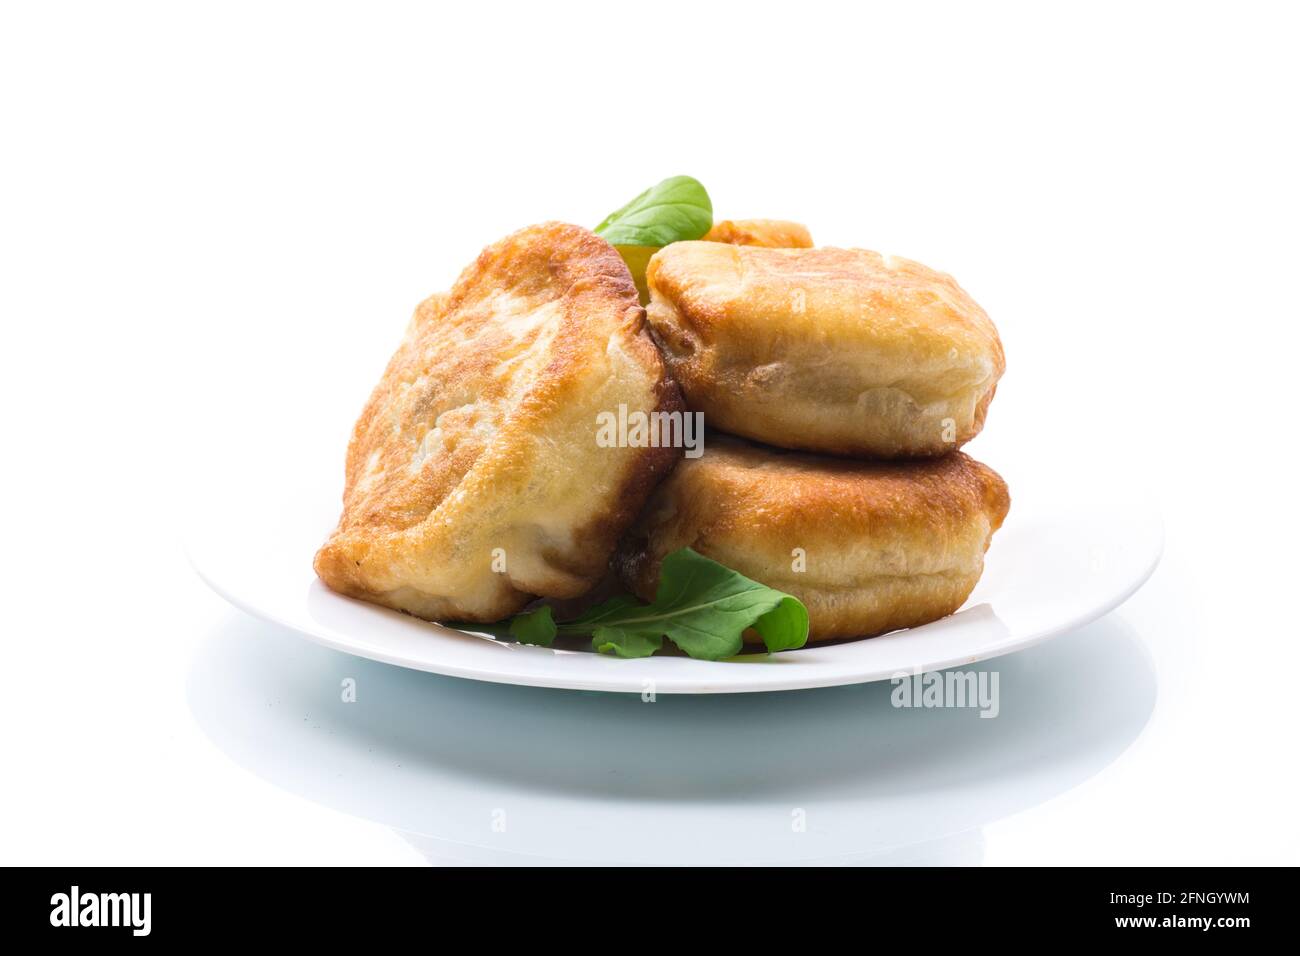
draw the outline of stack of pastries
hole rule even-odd
[[[724,241],[681,242],[661,249],[646,268],[651,331],[689,407],[702,412],[713,431],[703,456],[684,460],[656,491],[620,544],[615,563],[626,584],[642,597],[652,596],[661,558],[686,545],[754,579],[799,597],[810,611],[810,641],[868,636],[934,621],[960,608],[982,574],[984,553],[1010,507],[1007,486],[994,471],[957,450],[979,432],[1005,364],[1001,342],[987,314],[949,277],[914,262],[857,249],[816,248],[801,225],[762,222],[722,229]]]
[[[665,245],[648,260],[643,285],[647,308],[619,252],[585,229],[555,222],[527,228],[484,250],[448,293],[423,302],[353,432],[348,452],[343,515],[314,562],[319,577],[337,591],[434,620],[497,621],[537,599],[578,599],[612,570],[635,595],[651,600],[664,556],[686,546],[806,604],[811,641],[870,636],[935,620],[960,607],[982,574],[984,553],[1010,507],[1006,485],[996,473],[958,450],[981,429],[1005,361],[997,331],[983,311],[951,278],[917,263],[857,249],[817,248],[801,224],[752,220],[717,223],[703,239]],[[709,429],[702,456],[684,457],[680,448],[605,446],[593,440],[599,414],[621,407],[632,413],[701,412]]]

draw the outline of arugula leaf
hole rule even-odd
[[[522,644],[549,646],[553,643],[558,629],[553,619],[553,612],[551,606],[543,605],[531,611],[521,613],[510,619],[493,623],[448,621],[444,625],[460,630],[491,634],[495,637],[512,639]]]
[[[751,626],[761,635],[769,651],[802,647],[808,634],[808,610],[795,598],[750,579],[685,547],[665,557],[654,602],[645,606],[628,597],[618,597],[593,608],[575,620],[557,625],[560,633],[593,634],[593,649],[626,657],[646,657],[661,647],[664,635],[692,658],[718,660],[737,655],[743,646],[742,633]]]
[[[623,658],[637,658],[650,656],[662,648],[663,638],[656,627],[649,627],[639,630],[622,627],[599,626],[593,630],[592,648],[599,653],[611,653]]]
[[[552,608],[546,604],[533,611],[519,614],[509,622],[508,634],[520,643],[547,646],[551,645],[557,633],[557,628],[554,622]]]
[[[697,180],[687,176],[675,176],[664,180],[646,190],[606,218],[594,231],[613,246],[661,247],[677,241],[700,239],[712,227],[712,205],[706,190]]]
[[[769,652],[802,647],[807,639],[809,623],[806,607],[792,596],[760,584],[686,547],[664,557],[655,599],[647,605],[628,595],[616,596],[592,608],[574,620],[556,624],[551,606],[545,605],[497,624],[453,623],[448,626],[512,638],[520,643],[551,646],[557,635],[591,635],[593,650],[626,658],[648,657],[662,648],[664,635],[693,659],[719,660],[737,655],[743,647],[743,632],[751,626],[760,634]]]
[[[599,652],[612,652],[621,657],[642,657],[651,655],[662,647],[662,636],[652,628],[643,633],[633,634],[605,628],[602,622],[608,620],[616,621],[627,611],[640,607],[638,600],[630,595],[619,595],[590,609],[579,619],[559,627],[569,627],[580,633],[591,633],[593,637],[592,647]]]
[[[756,620],[753,626],[762,638],[769,652],[799,648],[805,645],[809,628],[808,614],[805,606],[794,597],[782,595],[786,598],[778,603],[776,607]]]

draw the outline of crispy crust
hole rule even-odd
[[[799,223],[788,221],[765,219],[725,220],[714,224],[702,240],[739,245],[778,248],[812,248],[813,240],[807,227]]]
[[[956,449],[978,433],[1005,362],[998,332],[981,308],[949,277],[917,263],[864,250],[759,248],[704,242],[680,242],[661,249],[648,263],[649,322],[690,407],[703,412],[711,426],[778,446],[852,456],[893,457],[940,455]]]
[[[806,227],[798,223],[777,220],[755,219],[751,220],[727,220],[715,224],[702,240],[729,244],[797,248],[810,247],[814,244]],[[656,247],[632,246],[623,246],[618,248],[630,271],[637,288],[640,302],[644,306],[650,301],[648,287],[646,283],[646,271],[650,258],[658,251]]]
[[[517,611],[534,596],[571,598],[590,588],[602,574],[618,537],[657,482],[672,468],[680,452],[667,448],[605,448],[597,445],[597,414],[626,405],[629,411],[679,410],[682,400],[649,336],[630,276],[617,252],[600,238],[577,226],[549,223],[522,230],[485,249],[445,296],[433,296],[420,305],[396,353],[356,424],[348,450],[343,510],[338,527],[315,557],[315,570],[331,589],[430,619],[494,621]]]
[[[647,601],[653,597],[663,556],[687,546],[760,582],[792,594],[804,602],[810,613],[810,641],[871,636],[940,619],[960,608],[982,574],[984,553],[1008,511],[1010,500],[1005,482],[992,470],[962,453],[908,462],[864,462],[785,452],[710,432],[703,457],[683,460],[671,477],[661,485],[620,544],[614,567],[629,588]],[[806,569],[795,571],[795,549],[802,549]]]

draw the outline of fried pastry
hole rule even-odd
[[[703,241],[780,248],[802,248],[813,247],[812,237],[806,227],[798,223],[778,220],[754,219],[750,220],[727,220],[714,224],[709,233],[703,237]],[[649,303],[649,291],[646,282],[646,271],[650,258],[658,251],[658,247],[636,246],[619,246],[619,251],[628,266],[637,288],[641,305]]]
[[[765,219],[725,220],[714,224],[702,241],[707,241],[739,245],[778,248],[811,248],[814,242],[806,226],[795,222]]]
[[[703,412],[710,426],[778,446],[827,453],[875,457],[932,456],[955,450],[979,432],[1005,361],[996,329],[982,309],[948,276],[911,261],[853,248],[777,249],[696,241],[675,243],[659,251],[648,264],[649,322],[690,407]]]
[[[710,432],[703,457],[684,460],[656,491],[621,543],[613,564],[626,585],[643,599],[652,600],[664,556],[686,546],[761,583],[800,598],[810,613],[810,640],[872,636],[937,620],[959,609],[981,576],[985,551],[1009,509],[1006,483],[993,471],[963,453],[905,462],[852,460],[783,451]]]
[[[601,445],[597,439],[598,415],[626,406],[629,412],[680,411],[681,398],[647,332],[631,278],[618,253],[602,239],[577,226],[549,223],[522,230],[485,249],[445,296],[434,296],[422,303],[354,429],[347,454],[343,510],[337,528],[316,555],[315,570],[330,589],[427,618],[493,622],[517,611],[534,596],[572,598],[587,590],[602,576],[618,537],[680,453],[670,448]]]

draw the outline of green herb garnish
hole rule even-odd
[[[798,599],[754,581],[687,548],[670,554],[663,560],[656,597],[649,605],[628,596],[613,597],[573,620],[557,624],[548,605],[494,626],[462,625],[467,630],[484,630],[530,644],[550,645],[558,634],[591,636],[593,650],[628,658],[649,656],[661,648],[665,636],[690,657],[707,660],[719,660],[737,655],[743,646],[742,633],[752,626],[762,638],[769,652],[803,647],[808,635],[808,611]]]
[[[704,186],[690,176],[674,176],[646,190],[606,218],[594,231],[615,246],[662,247],[673,242],[700,239],[712,227],[712,205]]]
[[[686,176],[677,176],[665,180],[645,191],[620,209],[608,216],[594,231],[617,249],[627,266],[636,286],[641,304],[646,306],[649,301],[646,272],[649,260],[660,248],[673,242],[700,239],[712,227],[712,206],[707,192],[697,180]]]

